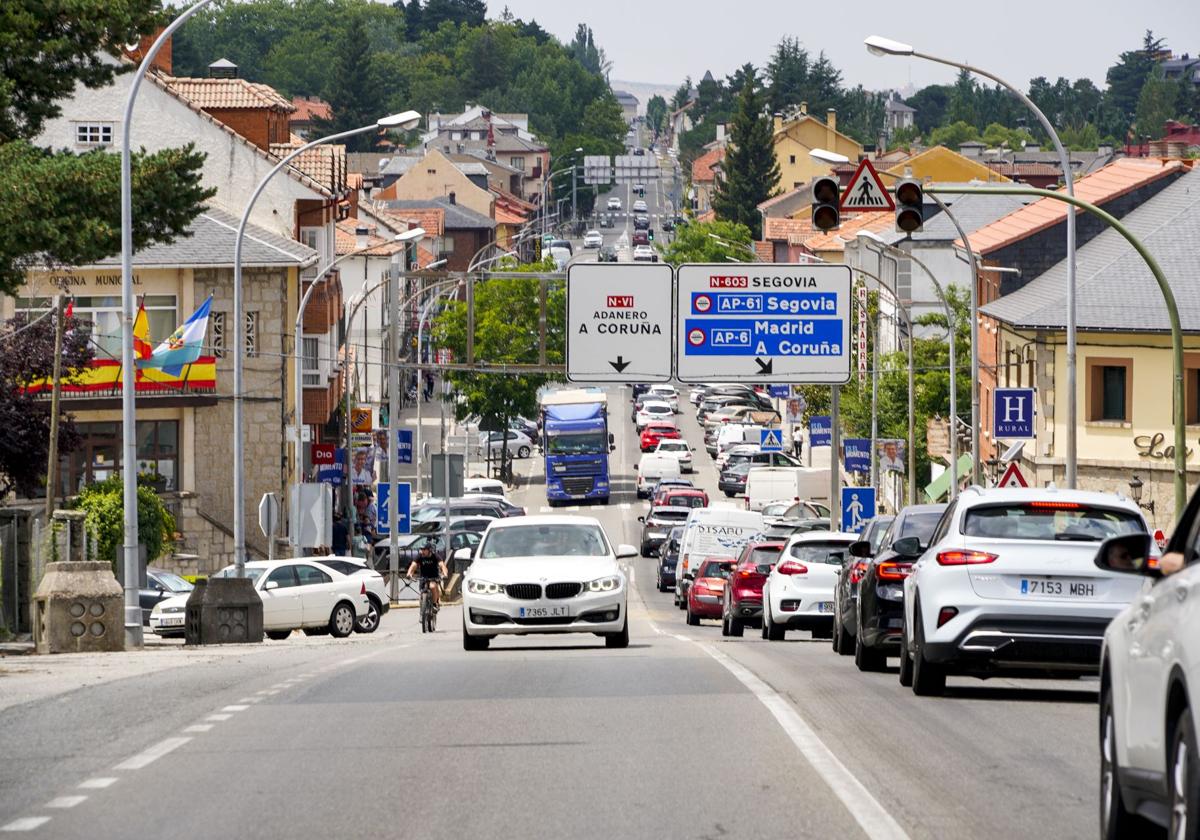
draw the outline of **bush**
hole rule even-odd
[[[93,557],[116,564],[116,550],[123,544],[124,530],[124,510],[123,483],[120,476],[115,476],[87,486],[80,493],[75,508],[87,512],[85,521],[92,544]],[[147,562],[152,563],[170,550],[174,540],[175,521],[154,491],[139,477],[138,496],[138,526],[139,542],[146,546]]]

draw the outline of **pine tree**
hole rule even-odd
[[[371,55],[368,47],[369,37],[361,17],[355,17],[338,43],[337,56],[337,71],[333,73],[325,96],[331,107],[332,119],[320,122],[319,129],[321,133],[335,133],[351,130],[372,123],[380,117],[380,104],[384,98],[371,67]],[[375,137],[372,132],[348,138],[344,142],[350,152],[369,151],[374,147]]]
[[[724,177],[719,179],[713,201],[714,210],[719,219],[746,225],[755,240],[761,237],[761,217],[756,206],[774,194],[780,175],[779,165],[775,157],[771,121],[764,112],[764,97],[757,84],[756,72],[747,65],[746,80],[738,97],[737,108],[730,130],[730,141],[722,167]]]

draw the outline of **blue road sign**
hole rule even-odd
[[[841,491],[841,528],[842,532],[859,533],[867,520],[875,516],[876,512],[876,492],[874,488],[858,487],[843,487]]]
[[[413,431],[402,429],[397,431],[398,442],[397,453],[398,463],[410,464],[413,463]]]
[[[826,415],[824,416],[814,416],[810,417],[809,426],[809,432],[810,446],[831,446],[832,442],[832,427],[831,416]]]
[[[684,382],[719,380],[842,384],[850,378],[850,335],[851,280],[849,267],[837,265],[756,264],[684,265],[677,268],[677,375]]]
[[[777,428],[765,428],[760,430],[760,447],[763,452],[781,452],[783,448],[782,430]]]
[[[870,439],[847,438],[843,440],[844,450],[844,464],[847,472],[865,473],[870,471]]]
[[[997,388],[994,392],[993,419],[993,439],[1010,438],[1031,439],[1036,437],[1034,429],[1035,397],[1035,388]]]
[[[770,385],[768,390],[771,397],[785,399],[789,398],[791,391],[791,386],[787,385]]]
[[[397,482],[397,506],[399,522],[397,532],[403,534],[410,533],[411,497],[411,484],[406,482]],[[391,487],[389,483],[380,482],[377,486],[377,534],[390,534],[391,530],[388,515],[388,505]]]

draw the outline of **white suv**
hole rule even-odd
[[[1157,832],[1146,820],[1169,828],[1169,837],[1196,837],[1195,825],[1200,819],[1200,754],[1197,741],[1197,712],[1192,710],[1192,691],[1200,691],[1200,493],[1193,496],[1161,559],[1150,536],[1139,534],[1111,538],[1101,548],[1094,563],[1101,569],[1126,576],[1141,592],[1109,626],[1105,634],[1101,663],[1100,716],[1100,810],[1102,839],[1153,836]]]
[[[921,556],[904,582],[904,618],[899,681],[919,695],[942,694],[948,674],[986,677],[1001,672],[1023,677],[1065,677],[1098,671],[1103,634],[1110,621],[1138,594],[1139,580],[1098,568],[1093,561],[1099,544],[1110,536],[1147,532],[1146,524],[1137,505],[1122,496],[1094,492],[1048,489],[992,489],[968,488],[948,507],[926,547],[892,545],[897,552]]]

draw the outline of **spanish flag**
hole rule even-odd
[[[145,360],[151,357],[153,350],[149,335],[148,324],[148,318],[144,306],[144,298],[139,304],[139,308],[133,326],[133,347],[136,360]]]

